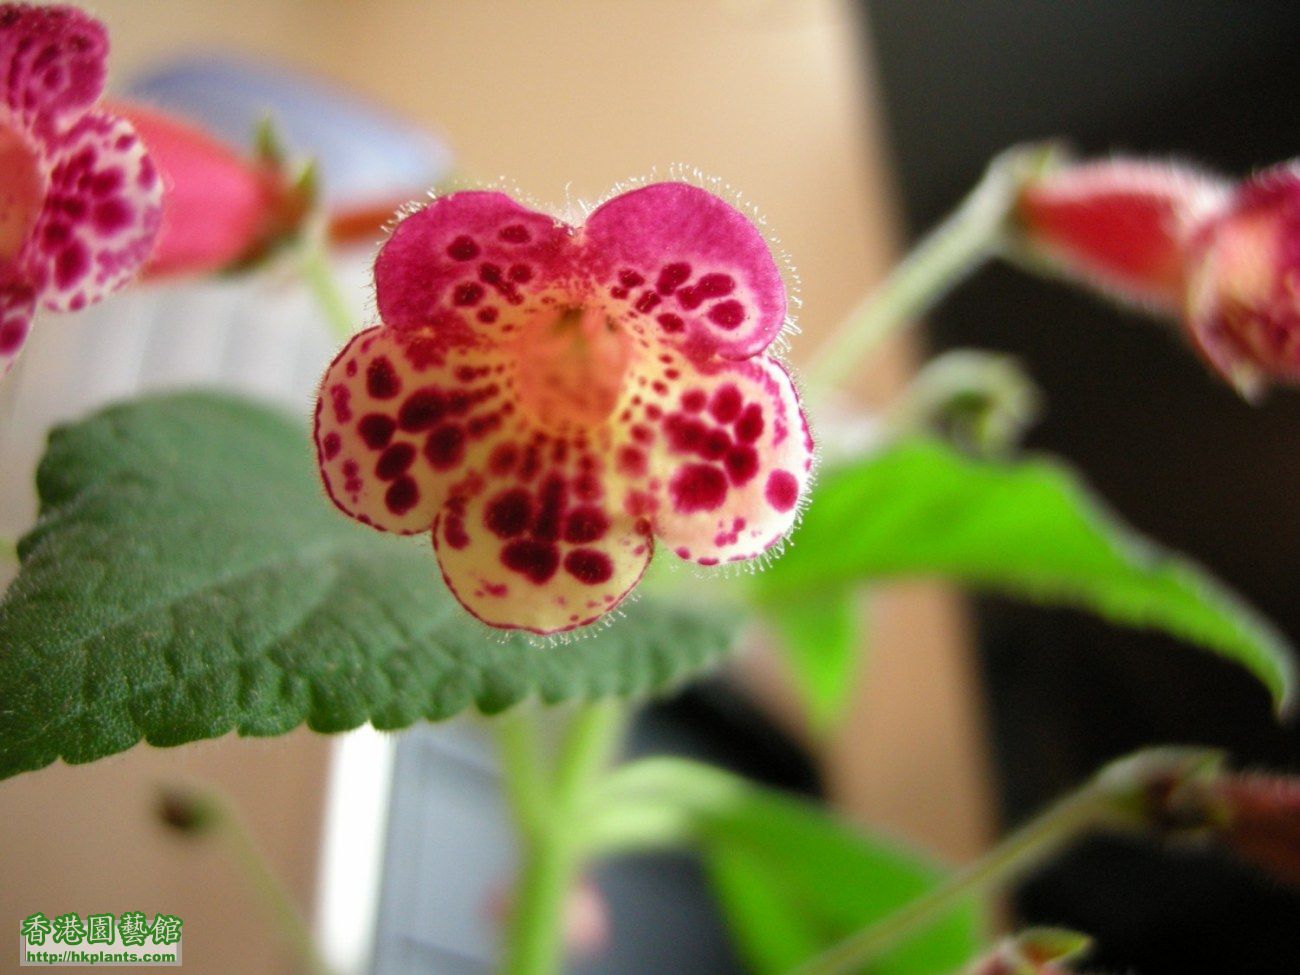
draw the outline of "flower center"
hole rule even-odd
[[[17,257],[24,245],[40,212],[45,194],[45,181],[39,155],[33,150],[20,130],[0,118],[0,261],[9,261]]]
[[[606,420],[617,404],[629,358],[626,337],[600,308],[569,308],[529,330],[515,342],[516,365],[515,382],[520,405],[543,429],[562,435],[575,427],[582,429],[594,427]]]

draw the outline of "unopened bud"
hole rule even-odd
[[[165,787],[160,791],[156,806],[156,813],[161,824],[181,834],[195,836],[209,831],[219,820],[220,810],[216,801],[211,797],[197,791],[178,787]]]
[[[1221,210],[1231,190],[1228,183],[1184,165],[1120,158],[1081,163],[1067,163],[1045,170],[1022,188],[1015,213],[1016,229],[1012,243],[1021,261],[1097,289],[1130,304],[1174,316],[1184,305],[1188,249],[1195,231],[1209,215]]]
[[[911,382],[895,410],[892,423],[903,432],[925,429],[937,434],[961,449],[979,456],[999,454],[1018,444],[1026,429],[1038,416],[1040,401],[1038,389],[1013,357],[974,350],[953,350],[938,356],[926,363]]]
[[[208,274],[246,268],[255,264],[300,233],[314,203],[311,182],[289,176],[265,129],[259,138],[259,155],[250,159],[191,123],[159,111],[134,104],[117,103],[113,110],[131,121],[149,149],[151,156],[163,177],[164,191],[162,226],[154,251],[145,269],[145,276],[155,278],[189,274]]]

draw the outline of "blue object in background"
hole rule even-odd
[[[436,135],[334,85],[302,73],[241,58],[207,54],[177,61],[142,75],[126,86],[125,96],[191,119],[234,146],[251,148],[257,126],[269,115],[292,157],[314,158],[319,166],[324,200],[328,206],[354,206],[404,197],[417,198],[452,172],[452,154],[446,143]]]

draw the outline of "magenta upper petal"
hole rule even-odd
[[[101,94],[105,83],[108,37],[104,25],[73,7],[53,6],[5,5],[0,11],[0,78],[3,84],[3,97],[10,116],[40,140],[54,134],[67,122],[92,106]]]
[[[102,298],[134,277],[150,254],[161,220],[162,184],[145,148],[128,121],[105,113],[93,112],[85,115],[58,141],[53,151],[46,202],[19,262],[37,287],[42,305],[53,310],[76,310]]]
[[[468,191],[441,197],[402,220],[381,250],[374,269],[379,314],[387,325],[400,328],[434,326],[446,329],[467,328],[491,335],[508,336],[557,299],[544,293],[561,278],[572,277],[571,230],[553,218],[527,209],[500,192]]]
[[[780,270],[763,235],[743,213],[707,191],[685,183],[668,182],[650,185],[615,197],[593,212],[582,229],[587,271],[615,302],[622,305],[633,329],[684,349],[695,359],[716,355],[737,360],[763,351],[781,331],[786,315],[786,293]]]

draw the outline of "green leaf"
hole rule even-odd
[[[1126,527],[1094,499],[1075,474],[1057,462],[1038,460],[1005,462],[969,459],[933,441],[904,442],[870,457],[824,472],[793,547],[756,580],[758,603],[779,615],[807,596],[878,579],[923,576],[947,578],[969,586],[1089,610],[1117,623],[1161,630],[1215,652],[1247,669],[1267,686],[1281,711],[1291,706],[1296,685],[1291,647],[1265,619],[1192,561],[1154,546]]]
[[[486,628],[462,610],[442,585],[426,538],[400,539],[360,527],[334,510],[319,489],[304,420],[221,395],[183,394],[127,404],[54,432],[37,476],[42,511],[37,527],[20,543],[21,571],[0,607],[0,778],[56,761],[88,762],[145,742],[166,746],[226,734],[277,735],[302,724],[329,733],[371,722],[380,729],[399,729],[421,718],[440,721],[471,707],[493,714],[533,694],[547,702],[658,691],[719,660],[732,643],[739,620],[721,610],[675,609],[645,598],[607,629],[552,647]]]
[[[628,765],[610,775],[594,831],[602,851],[682,844],[700,849],[739,948],[757,975],[784,973],[861,929],[893,913],[938,884],[942,870],[896,844],[858,832],[811,803],[760,787],[731,773],[687,760],[655,758]],[[942,975],[959,968],[981,948],[979,912],[973,900],[902,943],[871,968],[871,975]]]
[[[772,603],[764,608],[775,625],[795,682],[807,708],[809,721],[814,730],[824,731],[832,727],[847,705],[863,636],[857,624],[857,604],[850,586],[829,586],[822,589],[804,594],[798,599]]]

